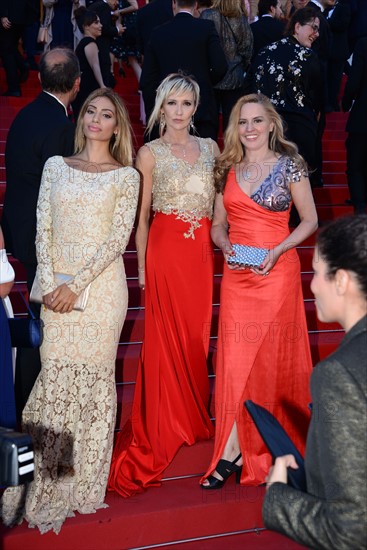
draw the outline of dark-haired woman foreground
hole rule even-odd
[[[314,275],[311,286],[319,319],[324,322],[338,322],[344,329],[346,334],[337,350],[314,368],[311,378],[311,390],[313,401],[311,422],[307,440],[305,463],[307,482],[307,493],[300,492],[287,485],[287,468],[297,468],[294,456],[288,455],[278,458],[267,479],[268,489],[264,500],[263,515],[266,526],[288,536],[309,548],[336,550],[366,549],[367,501],[367,460],[367,379],[366,360],[367,338],[367,217],[362,215],[338,219],[323,230],[318,239],[313,260]]]

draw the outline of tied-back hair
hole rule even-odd
[[[299,9],[294,12],[287,25],[285,31],[285,36],[293,36],[295,31],[295,26],[298,22],[302,26],[315,20],[315,18],[319,18],[319,13],[317,9],[310,6]]]
[[[214,170],[214,179],[216,191],[222,193],[224,192],[226,180],[229,171],[232,166],[241,162],[246,157],[246,151],[239,138],[239,123],[241,110],[243,106],[250,103],[259,104],[263,107],[274,127],[269,137],[269,147],[274,153],[290,156],[303,173],[307,173],[307,166],[303,158],[299,155],[297,145],[285,139],[282,120],[268,97],[262,94],[250,94],[240,98],[234,106],[232,110],[227,128],[224,135],[224,148],[222,153],[216,158]]]
[[[74,154],[79,154],[85,149],[86,139],[83,130],[83,119],[89,105],[97,98],[104,97],[110,100],[114,106],[116,111],[117,135],[113,134],[110,140],[109,147],[110,155],[120,164],[124,166],[132,166],[133,162],[133,154],[132,131],[128,112],[120,96],[110,88],[99,88],[92,92],[85,101],[82,107],[78,118],[75,137],[75,141]]]
[[[165,78],[160,84],[157,89],[156,94],[155,104],[147,125],[146,131],[149,136],[155,124],[160,121],[162,106],[169,96],[174,96],[181,95],[188,92],[192,93],[194,101],[195,109],[197,108],[200,98],[200,90],[199,86],[194,78],[183,73],[172,73]]]
[[[75,19],[78,27],[81,33],[84,34],[84,29],[89,26],[98,21],[98,15],[94,12],[88,9],[84,6],[81,6],[74,11]]]
[[[363,214],[359,215],[342,217],[335,220],[322,228],[318,236],[316,245],[320,256],[327,263],[327,273],[329,278],[334,278],[336,273],[340,268],[354,273],[363,295],[367,300],[367,216]]]
[[[218,10],[224,17],[233,18],[241,18],[244,14],[247,18],[247,12],[245,8],[243,0],[213,0],[212,8]]]

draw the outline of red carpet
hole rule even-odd
[[[125,500],[112,493],[107,495],[108,508],[93,515],[77,516],[67,520],[58,536],[51,533],[41,536],[38,531],[29,529],[25,523],[13,529],[0,528],[1,547],[5,550],[115,550],[162,547],[171,550],[178,548],[185,550],[234,550],[245,548],[251,550],[276,550],[301,548],[300,546],[281,536],[263,529],[261,510],[263,488],[238,487],[232,479],[219,492],[203,492],[198,485],[198,477],[207,466],[212,450],[212,442],[205,442],[181,450],[166,472],[166,478],[161,488],[151,489],[144,494]],[[143,332],[144,310],[137,283],[137,267],[133,235],[125,257],[130,297],[128,314],[121,336],[116,368],[116,376],[119,404],[119,416],[128,417],[131,408],[137,364]],[[344,202],[349,196],[345,175],[346,163],[344,143],[346,114],[334,113],[327,116],[327,126],[324,138],[324,188],[314,190],[320,222],[353,212]],[[314,239],[312,236],[298,250],[301,260],[303,285],[310,342],[314,363],[329,354],[338,344],[343,334],[338,325],[325,325],[317,320],[312,295],[309,288]],[[22,90],[23,98],[0,98],[0,216],[5,188],[4,150],[7,131],[16,112],[36,95],[40,89],[36,73],[32,73]],[[142,144],[143,129],[139,120],[139,96],[132,71],[128,68],[125,79],[118,77],[117,91],[123,96],[128,106],[138,146]],[[217,254],[210,359],[208,367],[210,378],[214,380],[212,365],[215,360],[219,294],[222,255]],[[16,313],[24,313],[24,304],[14,291],[11,297]],[[16,272],[16,280],[25,288],[23,271],[18,262],[12,259]],[[5,89],[4,75],[0,70],[0,90]],[[214,399],[210,410],[214,411]]]

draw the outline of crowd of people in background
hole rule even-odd
[[[7,182],[0,236],[0,257],[7,261],[5,247],[24,265],[29,293],[38,279],[42,292],[42,304],[30,304],[35,315],[59,331],[58,339],[45,338],[40,350],[19,349],[16,358],[15,399],[11,404],[9,427],[16,418],[35,440],[35,481],[30,485],[5,490],[0,511],[6,525],[14,525],[25,517],[31,527],[59,532],[64,521],[76,511],[90,514],[103,507],[106,488],[127,497],[161,483],[162,475],[180,447],[213,437],[214,430],[208,411],[209,391],[207,371],[208,339],[202,329],[211,323],[213,279],[213,243],[224,253],[216,371],[216,418],[214,455],[200,482],[202,490],[219,490],[232,474],[244,485],[268,484],[263,511],[266,524],[309,546],[333,549],[335,536],[340,548],[349,548],[344,526],[353,524],[353,548],[362,548],[365,497],[357,476],[367,477],[361,458],[363,438],[354,427],[357,411],[365,427],[366,381],[358,370],[366,335],[366,291],[362,273],[366,261],[360,250],[366,239],[367,167],[367,9],[364,0],[153,0],[146,4],[136,0],[5,0],[0,3],[0,56],[8,85],[3,96],[20,97],[30,69],[39,69],[42,92],[18,113],[9,130],[5,154]],[[309,383],[312,367],[296,247],[317,230],[317,217],[312,188],[323,187],[322,138],[328,112],[348,110],[347,177],[355,216],[336,222],[320,234],[315,253],[312,287],[320,320],[338,321],[348,334],[333,358],[318,365],[311,378],[312,396],[317,405],[324,394],[345,404],[343,456],[339,461],[333,440],[312,420],[307,442]],[[132,415],[112,445],[116,416],[115,365],[118,340],[126,314],[128,297],[123,258],[135,220],[139,286],[145,297],[145,336],[139,363]],[[242,405],[247,398],[260,403],[282,403],[279,419],[302,453],[306,448],[307,493],[284,492],[288,468],[298,468],[292,456],[281,457],[271,468],[271,457]],[[133,135],[127,110],[114,88],[128,66],[133,70],[141,97],[141,118],[145,127],[144,144],[134,160]],[[250,268],[231,264],[235,243],[267,250],[260,264]],[[227,332],[246,323],[267,328],[256,339],[226,337]],[[15,276],[10,267],[0,275],[1,298],[8,296]],[[339,485],[339,471],[344,469],[351,480],[348,491],[341,482],[335,506],[328,486]],[[1,378],[8,389],[12,384],[10,354],[2,356]],[[297,326],[298,338],[283,338],[283,325]],[[99,338],[85,339],[85,328],[99,325]],[[291,208],[296,209],[297,227],[289,231]],[[315,509],[323,510],[325,521],[314,522]],[[9,349],[9,333],[2,332],[2,343]],[[59,273],[72,278],[56,286]],[[78,299],[87,292],[86,306],[79,308]],[[346,468],[353,450],[353,474]],[[71,254],[65,242],[79,243]],[[221,153],[216,141],[223,135],[224,148]],[[38,29],[44,29],[42,43],[37,43]],[[18,150],[29,150],[20,164]],[[0,301],[1,324],[7,317]],[[70,324],[75,328],[70,346]],[[342,384],[349,396],[340,395]],[[345,260],[341,244],[348,248]]]

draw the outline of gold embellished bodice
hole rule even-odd
[[[172,154],[170,145],[158,139],[146,144],[155,158],[155,166],[153,172],[153,211],[168,214],[174,214],[177,218],[190,224],[188,231],[183,234],[187,238],[195,238],[194,232],[200,225],[199,220],[205,217],[212,219],[215,194],[213,174],[214,160],[214,142],[209,138],[197,138],[200,150],[200,154],[197,160],[192,164]]]

